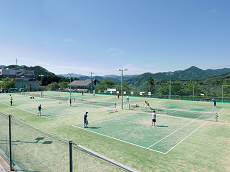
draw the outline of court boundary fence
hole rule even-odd
[[[0,119],[6,123],[9,122],[3,126],[2,129],[0,125],[0,139],[3,140],[1,137],[6,137],[2,145],[0,141],[0,154],[6,161],[9,165],[11,171],[44,171],[39,169],[39,165],[31,166],[30,164],[28,167],[24,164],[27,164],[33,161],[31,157],[19,159],[21,161],[25,160],[25,162],[17,162],[19,161],[17,157],[15,157],[13,146],[16,147],[18,140],[13,140],[12,134],[12,130],[13,125],[20,125],[27,130],[31,132],[38,132],[38,133],[53,139],[55,143],[55,141],[61,143],[61,146],[64,146],[65,152],[66,156],[68,154],[69,158],[65,156],[65,160],[70,159],[66,162],[64,164],[65,167],[63,169],[59,169],[59,171],[67,171],[67,168],[69,172],[78,171],[89,171],[97,169],[100,169],[100,171],[106,171],[109,169],[113,171],[124,171],[137,172],[137,170],[131,168],[115,161],[102,155],[80,145],[76,144],[72,141],[68,141],[63,139],[58,138],[35,128],[15,118],[10,115],[6,115],[0,112]],[[45,156],[52,154],[61,154],[61,152],[45,152]],[[79,157],[80,155],[85,157],[83,157],[84,162],[80,162]],[[52,166],[48,166],[47,169],[48,171],[52,171]],[[60,148],[59,145],[53,150],[59,151]],[[94,162],[88,162],[88,157]],[[45,164],[41,159],[39,163]],[[29,157],[33,155],[33,153],[29,153]],[[92,167],[96,161],[96,167]],[[69,167],[66,167],[66,164],[69,164]],[[20,165],[23,164],[21,169]],[[46,151],[52,151],[51,149]],[[54,166],[56,165],[50,163]],[[14,159],[17,159],[15,162]],[[17,133],[19,132],[21,131],[17,131]],[[35,149],[34,147],[31,149]],[[30,163],[33,164],[34,162]],[[29,158],[29,162],[28,161]]]

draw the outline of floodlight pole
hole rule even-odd
[[[223,84],[222,86],[222,103],[223,101]]]
[[[34,77],[33,80],[33,92],[35,90],[34,85]]]
[[[20,76],[22,77],[22,89],[23,87],[22,91],[22,95],[23,95],[24,85],[23,86],[24,76]]]
[[[93,73],[91,71],[91,94],[93,92],[92,87],[93,89],[93,79],[92,75]]]
[[[71,99],[71,74],[74,74],[72,73],[68,73],[70,76],[70,101]]]
[[[170,95],[169,99],[171,99],[171,73],[170,76]]]
[[[121,71],[121,98],[122,96],[121,105],[121,109],[123,109],[123,71],[129,70],[127,69],[118,69],[116,70]]]
[[[170,72],[168,72],[170,73],[165,75],[170,75],[170,80],[169,93],[169,99],[171,99],[171,75],[174,73]]]
[[[42,76],[45,76],[43,75],[38,75],[41,76],[41,99],[42,97]]]
[[[8,91],[8,76],[7,78],[7,93]]]

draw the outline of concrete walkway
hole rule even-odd
[[[6,163],[8,162],[4,162],[6,161],[0,156],[0,172],[11,172],[10,170],[10,166]]]

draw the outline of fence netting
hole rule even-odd
[[[0,154],[4,156],[2,156],[6,161],[7,159],[5,158],[9,157],[9,136],[8,138],[9,134],[8,135],[9,131],[9,120],[8,116],[0,112]]]
[[[155,85],[154,87],[150,87],[150,86],[146,84],[138,85],[129,85],[129,86],[124,83],[123,91],[123,95],[146,97],[156,98],[171,99],[185,100],[200,101],[210,101],[214,98],[219,102],[230,102],[230,85],[203,85],[195,84],[197,85],[187,84],[182,84],[178,82],[172,82],[172,84],[166,83]],[[108,94],[117,95],[118,91],[121,96],[121,89],[119,85],[106,85],[103,87],[104,88],[95,86],[95,92],[98,94]],[[117,91],[110,91],[108,90],[113,90],[112,89]]]
[[[32,127],[21,121],[11,116],[11,156],[13,169],[16,171],[25,171],[48,172],[55,171],[65,172],[70,171],[69,141],[64,140],[54,136]],[[105,172],[113,171],[130,171],[123,168],[110,162],[100,158],[91,152],[85,150],[74,144],[73,143],[72,151],[72,155],[73,171],[82,171],[80,172],[89,171],[107,171]],[[6,115],[0,112],[0,155],[9,163],[10,158],[9,139],[9,115]],[[129,170],[132,171],[136,171],[134,170]]]

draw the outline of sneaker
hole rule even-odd
[[[153,126],[152,124],[151,126]]]

